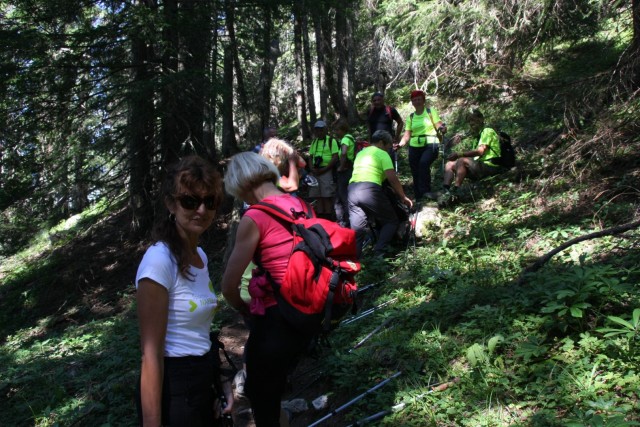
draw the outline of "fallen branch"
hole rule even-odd
[[[640,225],[640,220],[638,220],[633,222],[616,226],[574,238],[566,242],[542,256],[529,266],[523,270],[517,283],[522,283],[526,274],[538,271],[539,269],[555,255],[571,246],[580,242],[605,236],[620,234],[639,227]]]

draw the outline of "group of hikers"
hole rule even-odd
[[[360,259],[369,224],[373,219],[380,228],[374,252],[382,257],[398,226],[398,218],[383,187],[386,182],[406,208],[413,208],[413,201],[406,195],[397,175],[397,150],[407,145],[415,200],[432,196],[430,166],[437,158],[447,130],[436,109],[427,105],[424,91],[411,92],[411,102],[415,110],[404,122],[396,109],[385,105],[383,93],[375,92],[368,115],[369,145],[356,152],[356,143],[345,120],[339,120],[331,126],[339,142],[329,135],[327,123],[321,119],[314,124],[314,137],[306,160],[289,143],[277,138],[276,128],[265,128],[264,141],[253,150],[234,155],[227,164],[224,180],[214,166],[198,156],[188,156],[168,169],[159,193],[160,208],[152,234],[155,243],[147,250],[139,266],[135,280],[142,355],[141,371],[136,398],[140,426],[206,426],[233,410],[234,397],[229,382],[223,383],[225,406],[216,405],[217,397],[212,386],[219,375],[218,347],[210,335],[210,327],[218,302],[209,274],[207,254],[198,245],[199,238],[212,224],[226,192],[250,206],[260,202],[272,205],[286,212],[305,211],[306,201],[297,196],[301,182],[306,183],[316,214],[355,230],[357,251]],[[243,275],[253,261],[268,272],[273,283],[280,283],[286,270],[292,250],[293,234],[286,224],[261,210],[245,209],[237,228],[234,247],[222,273],[222,295],[244,318],[250,331],[243,357],[246,379],[243,390],[250,402],[255,424],[259,427],[281,426],[281,401],[286,389],[288,374],[314,337],[301,331],[282,318],[274,293],[249,285],[250,299],[242,296],[240,286]],[[484,127],[482,114],[476,110],[468,116],[469,126],[479,139],[473,150],[450,154],[445,165],[444,180],[445,196],[454,196],[465,177],[478,178],[500,172],[491,160],[501,154],[496,132]]]

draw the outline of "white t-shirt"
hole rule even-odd
[[[146,278],[153,280],[167,289],[169,296],[168,319],[165,343],[165,356],[172,357],[195,356],[203,355],[210,350],[211,344],[209,333],[217,301],[209,275],[207,265],[207,258],[203,250],[198,247],[198,253],[204,262],[204,268],[200,269],[192,265],[189,270],[192,275],[188,278],[178,273],[178,267],[167,245],[163,242],[157,242],[147,250],[138,268],[136,279],[136,289],[141,279]]]

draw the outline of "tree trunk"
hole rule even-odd
[[[348,117],[346,103],[345,99],[348,97],[348,92],[349,82],[347,68],[348,59],[347,42],[347,25],[346,8],[344,3],[340,3],[336,11],[335,30],[335,38],[338,42],[335,49],[335,56],[337,60],[336,75],[336,95],[335,103],[337,107],[336,112],[338,116],[345,118]]]
[[[174,163],[179,157],[182,142],[179,117],[177,117],[180,102],[179,97],[180,88],[177,81],[179,68],[178,54],[179,50],[179,37],[177,25],[177,5],[176,0],[165,0],[163,9],[164,25],[162,35],[164,46],[162,58],[161,104],[161,161],[166,164]]]
[[[152,186],[151,165],[151,158],[153,150],[154,128],[154,91],[149,82],[151,75],[149,68],[150,48],[144,37],[144,31],[135,31],[132,40],[133,75],[133,84],[129,94],[130,110],[128,125],[129,175],[129,202],[132,213],[132,229],[139,235],[146,233],[150,228],[152,222],[153,214],[151,199]],[[141,7],[148,7],[147,1],[140,0]]]
[[[640,87],[640,58],[639,60],[640,52],[640,0],[632,0],[632,11],[633,31],[633,35],[631,59],[634,63],[633,68],[633,88],[636,89]]]
[[[204,142],[204,131],[203,126],[205,118],[205,98],[208,84],[206,75],[208,48],[211,37],[210,30],[211,2],[186,0],[182,2],[180,25],[184,49],[183,58],[184,70],[181,74],[181,85],[184,89],[180,91],[180,116],[186,128],[185,140],[190,142],[192,151],[204,158],[208,157],[208,149]]]
[[[320,18],[317,14],[313,16],[314,30],[316,45],[316,51],[318,71],[319,100],[320,108],[320,117],[326,119],[327,115],[327,100],[328,94],[326,78],[325,60],[323,44],[322,31],[320,20]]]
[[[322,65],[324,77],[324,83],[325,99],[327,96],[335,112],[341,111],[337,86],[335,75],[335,60],[334,53],[332,49],[332,35],[333,31],[330,18],[331,13],[320,14],[318,19],[320,22],[320,42],[318,48],[318,60],[320,68],[320,57],[322,57]],[[324,112],[323,116],[328,121],[328,111]]]
[[[314,87],[314,82],[312,69],[313,65],[311,58],[309,38],[309,24],[308,13],[306,10],[302,18],[302,42],[305,74],[306,90],[306,95],[309,112],[310,120],[312,124],[317,121],[317,117]]]
[[[309,128],[307,120],[306,107],[306,102],[304,88],[303,58],[302,45],[302,11],[298,3],[294,3],[294,55],[296,82],[296,108],[300,135],[303,140],[308,140],[310,136]]]
[[[271,88],[276,64],[280,54],[279,41],[273,30],[273,11],[270,5],[266,2],[263,6],[264,15],[263,44],[262,63],[259,86],[260,88],[258,108],[260,108],[260,118],[261,128],[263,129],[271,125],[276,125],[272,123],[271,104]]]
[[[206,91],[206,101],[204,109],[203,142],[207,150],[209,160],[215,164],[218,158],[215,141],[216,123],[216,109],[217,89],[219,86],[217,80],[218,71],[217,66],[218,62],[217,58],[218,54],[218,31],[211,31],[211,42],[206,44],[209,57],[207,66],[209,70],[208,77],[209,87]],[[211,14],[212,24],[212,28],[218,28],[218,12],[215,7]]]
[[[221,109],[222,117],[222,155],[226,158],[240,151],[235,138],[233,112],[233,57],[230,47],[224,47],[222,95],[222,105]]]

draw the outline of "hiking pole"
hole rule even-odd
[[[345,320],[341,322],[340,321],[340,325],[346,325],[354,322],[361,319],[362,318],[367,316],[380,309],[397,301],[397,298],[393,298],[393,299],[366,310],[359,315]]]
[[[349,353],[353,352],[356,349],[360,347],[368,340],[374,335],[384,328],[390,323],[392,319],[390,318],[377,327],[372,331],[353,347],[349,350]]]
[[[313,427],[317,426],[328,419],[360,400],[366,396],[372,393],[400,375],[401,375],[402,371],[398,371],[390,377],[382,381],[373,387],[343,405],[332,411],[328,414],[315,422],[307,426],[309,427]]]
[[[379,419],[394,412],[400,412],[406,407],[407,403],[403,402],[393,406],[391,410],[386,410],[380,411],[372,415],[357,421],[347,427],[355,427],[362,426],[369,422],[378,420]],[[417,400],[422,398],[428,394],[438,391],[443,391],[452,385],[460,381],[459,377],[453,378],[453,380],[432,385],[430,390],[417,396],[411,399],[411,403],[415,403]]]
[[[355,427],[362,426],[368,423],[369,422],[378,420],[386,416],[387,415],[391,414],[391,410],[384,410],[377,413],[360,420],[359,420],[352,424],[347,427]]]

